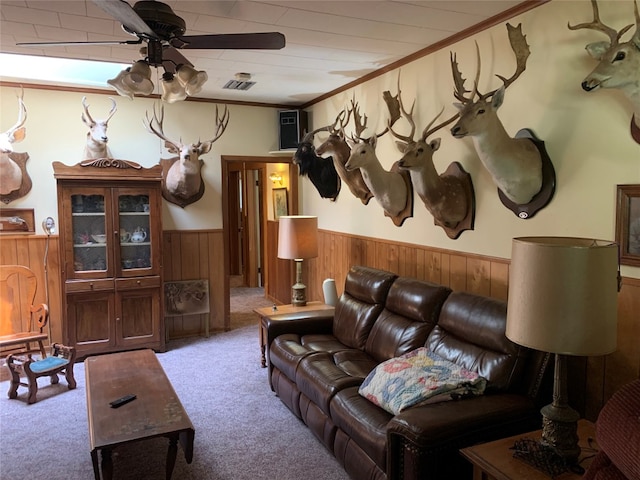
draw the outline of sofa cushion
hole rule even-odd
[[[346,387],[359,385],[364,378],[351,376],[335,364],[333,355],[327,352],[315,352],[306,356],[302,359],[296,372],[295,381],[300,391],[305,395],[323,411],[326,415],[330,415],[329,410],[329,403],[336,393]]]
[[[295,381],[295,373],[302,358],[312,353],[312,350],[302,344],[300,336],[295,334],[285,334],[277,337],[272,343],[269,354],[269,360],[271,365],[278,369],[292,381]]]
[[[431,402],[444,401],[466,396],[479,395],[483,393],[486,385],[486,380],[477,374],[435,355],[422,347],[399,357],[393,358],[377,366],[367,377],[359,388],[359,393],[370,401],[391,413],[395,415],[407,408]]]
[[[375,321],[382,310],[390,287],[397,276],[391,273],[367,267],[351,267],[346,277],[344,292],[336,304],[333,328],[333,334],[343,344],[352,348],[364,349],[368,336]]]
[[[516,391],[519,379],[522,375],[530,350],[513,343],[505,336],[506,320],[506,303],[495,299],[462,292],[453,292],[448,297],[443,306],[437,326],[430,333],[426,343],[428,349],[443,358],[477,373],[488,380],[487,391]]]
[[[398,277],[391,286],[385,303],[385,307],[375,322],[366,342],[365,351],[379,362],[401,355],[424,345],[427,337],[436,324],[442,306],[451,289],[425,281],[404,277]]]

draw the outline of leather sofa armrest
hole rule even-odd
[[[408,409],[392,418],[387,427],[388,448],[387,453],[387,476],[389,480],[403,479],[446,478],[462,478],[469,475],[471,465],[459,455],[459,449],[478,443],[482,443],[535,430],[541,428],[541,417],[532,400],[523,395],[505,393],[480,396],[476,398],[436,403]]]

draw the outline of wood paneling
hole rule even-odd
[[[309,301],[323,301],[322,283],[325,278],[334,278],[340,295],[348,269],[356,264],[382,268],[449,286],[454,289],[478,293],[503,300],[507,299],[509,260],[377,239],[320,230],[318,258],[305,261],[303,274]],[[618,304],[618,350],[607,357],[573,358],[570,367],[570,386],[571,402],[587,419],[594,420],[602,406],[619,387],[640,375],[640,279],[624,278]],[[223,232],[218,230],[184,232],[164,231],[164,275],[166,281],[208,278],[210,291],[210,315],[165,318],[168,339],[204,334],[204,322],[208,319],[211,331],[229,330],[229,295],[224,286],[224,245]],[[18,264],[27,266],[37,273],[40,285],[44,285],[44,270],[43,261],[46,237],[35,235],[2,237],[0,241],[0,264]],[[279,303],[289,303],[294,275],[293,262],[277,259],[277,242],[278,222],[270,221],[267,226],[267,258],[269,275],[265,289],[268,297]],[[57,236],[52,236],[49,251],[49,300],[53,341],[61,341],[59,266]],[[45,301],[45,289],[39,288],[37,298],[40,303]]]
[[[164,231],[164,253],[163,264],[165,271],[165,281],[172,281],[202,279],[209,279],[209,314],[169,317],[165,318],[165,329],[168,340],[205,334],[206,331],[223,331],[229,329],[229,299],[224,287],[223,235],[221,230],[210,230],[206,231]]]
[[[464,291],[506,300],[508,291],[509,260],[429,247],[370,238],[336,232],[319,231],[319,257],[304,262],[303,278],[307,288],[308,301],[323,300],[322,283],[325,278],[335,278],[338,295],[342,293],[345,278],[350,265],[366,265],[448,286],[457,291]],[[604,357],[570,358],[569,381],[570,403],[584,416],[593,421],[605,402],[624,384],[640,376],[640,279],[623,278],[618,304],[618,348],[616,352]],[[281,303],[289,303],[291,278],[283,284],[283,277],[277,276],[268,280],[267,295]],[[274,247],[269,249],[267,257],[272,262],[283,262],[276,259],[277,231],[277,222],[270,222],[268,243]]]

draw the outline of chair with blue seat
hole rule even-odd
[[[18,395],[18,387],[23,386],[28,387],[27,403],[32,404],[37,401],[36,397],[38,389],[37,378],[45,376],[50,376],[52,384],[56,384],[60,381],[58,375],[64,372],[69,391],[76,388],[76,382],[74,377],[73,368],[76,357],[76,352],[75,347],[70,347],[55,343],[51,347],[51,355],[45,358],[37,360],[33,359],[30,355],[11,354],[7,357],[6,362],[11,374],[11,380],[8,395],[10,399],[15,399]],[[20,376],[21,372],[25,375],[27,382],[21,382]]]

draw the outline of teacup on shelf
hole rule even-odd
[[[106,234],[93,234],[91,237],[98,243],[106,243],[107,238]]]

